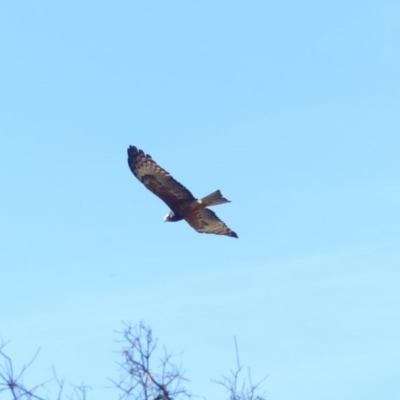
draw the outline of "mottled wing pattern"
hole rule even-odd
[[[228,227],[225,223],[220,220],[214,212],[206,208],[202,209],[198,209],[190,212],[184,216],[185,220],[197,231],[201,233],[208,233],[213,234],[224,235],[233,237],[238,238],[238,235]]]
[[[179,204],[183,201],[191,201],[195,199],[191,192],[176,180],[166,171],[162,168],[152,159],[150,155],[146,155],[143,151],[138,149],[134,146],[130,146],[128,149],[128,163],[131,171],[147,188],[161,199],[174,211],[179,209]]]

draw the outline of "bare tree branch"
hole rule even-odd
[[[56,399],[61,400],[63,399],[64,380],[58,378],[58,377],[53,367],[53,378],[46,381],[29,389],[26,386],[23,381],[29,367],[30,368],[38,355],[39,349],[27,364],[22,366],[21,370],[17,374],[16,372],[11,359],[3,350],[5,346],[5,342],[0,342],[0,361],[4,362],[0,366],[0,394],[4,392],[8,392],[12,400],[49,400],[49,396],[45,396],[41,393],[48,391],[47,386],[51,381],[56,382],[58,391]],[[82,385],[78,387],[74,387],[74,393],[66,398],[71,399],[86,400],[87,386]]]
[[[172,362],[173,355],[164,348],[159,357],[157,349],[157,340],[153,336],[152,330],[142,322],[136,325],[125,324],[123,331],[119,332],[122,336],[122,349],[120,353],[122,359],[118,364],[120,368],[120,376],[117,381],[112,380],[113,386],[119,390],[119,400],[179,400],[190,399],[194,397],[185,387],[187,381],[181,367]],[[49,400],[47,384],[52,381],[57,387],[55,399],[60,400],[66,399],[71,400],[87,400],[89,387],[84,385],[76,386],[71,385],[73,389],[69,394],[64,394],[65,380],[59,378],[53,367],[53,378],[29,389],[23,382],[24,377],[38,355],[39,349],[34,355],[30,361],[17,372],[10,357],[4,352],[5,343],[0,341],[0,396],[6,392],[8,400]],[[261,384],[266,380],[267,376],[254,384],[249,367],[246,374],[240,360],[238,345],[235,337],[236,367],[229,371],[228,376],[223,376],[218,380],[212,380],[224,388],[229,400],[266,400],[266,395],[261,390]]]
[[[112,381],[115,386],[121,390],[120,399],[139,400],[178,400],[182,398],[192,398],[191,394],[183,386],[183,382],[188,380],[184,378],[182,369],[171,362],[172,354],[167,353],[165,349],[163,357],[158,360],[159,364],[154,367],[151,362],[155,357],[154,353],[157,347],[157,340],[153,338],[151,329],[142,323],[135,326],[126,323],[124,332],[120,332],[123,336],[123,343],[125,344],[121,352],[123,361],[118,364],[123,372],[118,382]]]
[[[29,399],[44,400],[43,398],[35,394],[35,393],[39,388],[43,388],[47,382],[38,385],[31,389],[26,388],[26,387],[23,383],[23,376],[27,370],[32,364],[36,358],[39,352],[39,349],[29,362],[20,369],[22,370],[18,373],[15,372],[11,358],[5,354],[3,350],[5,343],[2,342],[0,346],[0,357],[3,358],[3,365],[0,365],[0,393],[8,390],[11,394],[13,400],[20,400]]]
[[[239,353],[236,337],[234,337],[236,357],[236,368],[230,371],[230,376],[223,376],[218,380],[214,380],[212,381],[225,388],[230,400],[266,400],[266,393],[259,393],[261,384],[266,380],[268,376],[265,377],[256,383],[253,383],[250,368],[248,368],[247,377],[242,378],[243,366],[240,362]]]

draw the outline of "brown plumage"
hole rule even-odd
[[[218,218],[214,212],[205,207],[231,202],[222,196],[221,192],[218,190],[205,197],[200,199],[196,199],[189,190],[177,181],[166,171],[162,168],[148,155],[134,146],[129,146],[128,151],[128,164],[130,169],[137,179],[141,182],[152,192],[167,204],[171,210],[164,220],[174,222],[184,219],[197,231],[201,233],[209,233],[228,236],[238,238],[237,234],[230,229]]]

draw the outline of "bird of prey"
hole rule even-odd
[[[129,146],[127,151],[129,168],[137,179],[144,184],[146,188],[152,192],[167,204],[171,211],[165,216],[164,221],[176,222],[183,219],[198,232],[222,235],[238,238],[237,234],[229,228],[217,217],[215,213],[207,208],[207,207],[231,202],[223,197],[220,191],[218,190],[200,199],[196,199],[189,190],[177,181],[165,170],[156,163],[150,156],[134,146]]]

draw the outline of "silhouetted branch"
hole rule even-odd
[[[49,400],[49,396],[43,396],[37,392],[43,393],[46,389],[46,385],[50,382],[55,381],[57,384],[58,393],[56,399],[58,400],[62,400],[64,385],[64,381],[58,378],[53,367],[53,378],[46,381],[29,389],[23,384],[24,376],[29,368],[35,360],[39,352],[39,349],[29,362],[20,369],[19,373],[16,372],[11,359],[3,350],[6,344],[2,342],[0,345],[0,358],[3,362],[0,366],[0,394],[4,392],[9,392],[12,400]],[[88,387],[82,385],[74,389],[75,394],[66,397],[71,400],[76,398],[79,400],[86,400],[86,394]]]
[[[192,399],[192,395],[184,386],[187,382],[181,368],[172,362],[173,355],[167,352],[164,347],[162,357],[157,357],[157,340],[153,338],[152,330],[141,322],[137,325],[125,324],[125,329],[119,333],[123,336],[121,350],[122,361],[118,364],[122,373],[118,381],[112,380],[113,384],[119,391],[119,400],[175,400]],[[24,377],[39,353],[38,350],[30,361],[17,372],[10,357],[3,351],[5,343],[0,341],[0,399],[3,393],[7,395],[7,400],[49,400],[48,394],[49,390],[46,386],[49,382],[53,382],[57,389],[56,396],[51,398],[58,400],[87,400],[89,387],[84,385],[74,386],[71,394],[64,394],[65,380],[59,378],[53,367],[53,378],[30,389],[24,384]],[[261,385],[267,377],[256,383],[253,382],[249,368],[246,374],[240,361],[237,342],[235,337],[236,366],[229,375],[213,381],[225,389],[229,400],[265,400],[265,393],[260,393]]]
[[[39,349],[36,353],[28,363],[22,367],[19,373],[15,372],[11,358],[4,353],[3,349],[5,345],[4,343],[1,343],[0,348],[0,356],[3,360],[3,365],[0,365],[0,393],[7,391],[10,392],[13,400],[31,399],[46,400],[35,394],[36,390],[43,387],[47,382],[38,385],[31,389],[26,388],[26,387],[23,383],[23,376],[27,370],[32,364],[36,358],[39,352]]]
[[[248,370],[247,377],[241,378],[243,370],[243,366],[240,362],[239,356],[239,352],[237,342],[235,336],[234,343],[235,341],[236,361],[236,369],[230,371],[231,375],[227,377],[228,376],[222,376],[222,379],[212,381],[224,387],[229,395],[229,400],[265,400],[267,394],[263,393],[259,394],[260,386],[267,378],[269,376],[266,376],[257,383],[253,383],[251,375],[250,367]]]
[[[181,385],[187,380],[183,377],[182,369],[171,362],[172,355],[168,353],[164,350],[164,356],[159,360],[159,364],[154,368],[153,365],[154,353],[157,347],[157,340],[153,338],[151,329],[142,323],[133,327],[127,323],[122,333],[125,345],[121,352],[123,360],[119,365],[122,371],[121,379],[117,382],[113,381],[117,388],[121,390],[120,399],[149,400],[177,400],[180,398],[191,398],[191,394]]]

